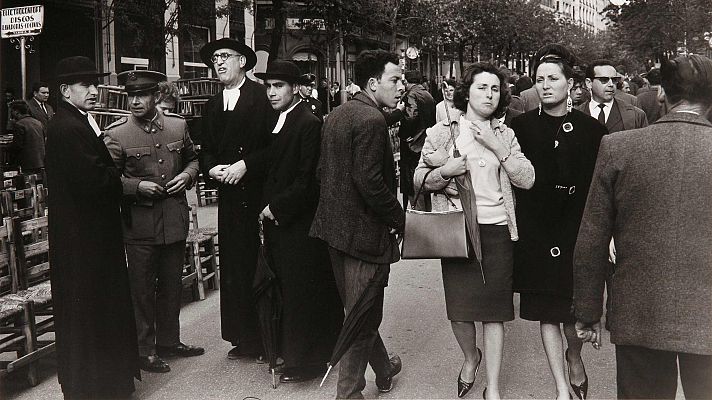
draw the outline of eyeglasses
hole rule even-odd
[[[621,78],[619,77],[595,77],[593,78],[597,80],[602,84],[607,84],[612,81],[612,82],[616,84],[620,82]]]
[[[242,56],[239,54],[235,54],[227,53],[223,52],[223,53],[214,54],[210,59],[212,63],[216,63],[218,61],[218,57],[221,61],[225,61],[229,58],[234,56],[237,57]]]

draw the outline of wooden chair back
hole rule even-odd
[[[12,249],[10,244],[8,227],[11,223],[11,218],[3,218],[3,224],[0,228],[0,297],[9,293],[16,293],[19,289],[19,282],[14,264],[16,264],[10,260],[14,260],[14,251],[11,252]]]
[[[11,226],[10,237],[14,236],[20,289],[27,289],[27,288],[49,280],[50,275],[49,260],[48,221],[48,216],[44,216],[23,221],[18,218],[13,218]]]

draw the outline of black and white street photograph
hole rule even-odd
[[[712,399],[712,0],[0,0],[0,400],[39,400],[592,399]]]

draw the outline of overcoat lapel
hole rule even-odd
[[[624,111],[622,108],[623,107],[620,101],[614,100],[609,117],[605,124],[609,132],[614,132],[626,129],[623,125],[623,119],[622,115]]]

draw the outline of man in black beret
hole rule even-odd
[[[185,244],[188,233],[189,210],[185,192],[197,179],[198,159],[185,120],[179,115],[161,111],[156,107],[160,97],[159,82],[167,81],[165,74],[153,71],[127,71],[119,74],[117,78],[128,94],[129,108],[132,115],[118,120],[106,128],[104,141],[122,176],[124,199],[124,238],[138,337],[141,369],[151,372],[169,372],[171,367],[160,357],[180,356],[185,357],[202,355],[205,349],[181,343],[179,319],[182,287],[181,278],[185,255]]]
[[[252,286],[256,265],[259,242],[258,223],[264,176],[264,171],[257,167],[248,169],[258,153],[269,145],[276,120],[276,114],[267,98],[264,86],[247,78],[246,73],[256,65],[256,56],[253,50],[244,44],[231,39],[223,38],[207,44],[200,51],[203,62],[214,69],[224,86],[223,90],[208,101],[203,119],[203,138],[200,156],[200,167],[203,174],[213,184],[217,185],[219,194],[218,227],[220,233],[221,255],[220,293],[221,299],[221,326],[223,339],[232,343],[233,347],[228,353],[228,358],[235,359],[248,356],[260,358],[263,352],[261,337],[259,333]]]
[[[58,362],[58,379],[66,398],[128,398],[134,390],[134,377],[140,377],[136,331],[123,244],[120,209],[122,198],[121,176],[101,138],[102,132],[89,113],[96,105],[98,79],[108,74],[98,72],[94,63],[86,57],[78,56],[61,59],[56,68],[60,99],[56,115],[48,124],[46,151],[46,168],[51,195],[48,199],[51,216],[49,221],[50,265],[53,309],[55,321]]]

